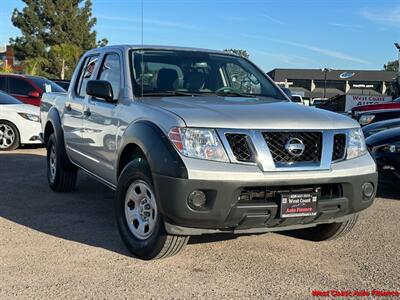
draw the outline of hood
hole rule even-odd
[[[255,98],[227,97],[208,96],[206,97],[179,97],[147,98],[143,101],[146,105],[155,106],[166,110],[177,115],[182,118],[188,127],[221,128],[250,129],[338,129],[359,127],[358,123],[348,117],[332,112],[315,108],[304,106],[289,102],[275,102],[267,101]]]
[[[366,139],[366,144],[370,146],[377,146],[391,143],[400,141],[400,128],[393,128],[391,129],[385,130],[378,133],[372,135]]]
[[[40,108],[36,106],[25,104],[11,104],[7,105],[3,105],[2,108],[3,110],[7,110],[12,111],[18,113],[24,113],[33,114],[39,116],[40,114]]]

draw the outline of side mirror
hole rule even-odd
[[[289,88],[282,87],[282,89],[281,87],[282,91],[289,97],[290,100],[292,97],[292,93]]]
[[[91,96],[94,97],[98,98],[103,99],[108,102],[116,102],[113,98],[113,92],[111,84],[107,81],[103,80],[89,80],[87,84],[86,89],[86,93]]]
[[[38,91],[32,91],[28,93],[28,97],[31,98],[40,98],[40,95]]]

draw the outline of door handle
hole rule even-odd
[[[91,112],[90,109],[86,109],[84,112],[84,114],[86,117],[90,117],[91,116]]]
[[[71,111],[72,109],[71,104],[69,103],[65,105],[65,107],[67,111]]]

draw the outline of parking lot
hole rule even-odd
[[[271,295],[275,298],[290,299],[311,298],[311,290],[362,290],[367,289],[398,290],[400,278],[400,257],[398,252],[400,244],[399,218],[400,214],[399,192],[386,187],[373,206],[362,214],[358,224],[350,234],[340,240],[318,244],[299,240],[280,234],[270,234],[243,236],[236,238],[229,236],[194,237],[181,255],[163,260],[149,262],[141,261],[131,257],[121,241],[114,221],[113,206],[113,192],[81,172],[76,191],[68,194],[54,194],[48,187],[45,175],[45,149],[24,149],[0,155],[0,298],[112,298],[267,298]]]

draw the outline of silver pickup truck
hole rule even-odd
[[[43,96],[41,106],[42,137],[47,147],[47,169],[49,186],[56,192],[70,192],[75,185],[79,168],[116,191],[115,202],[116,219],[121,236],[128,249],[137,257],[144,259],[162,258],[178,253],[185,245],[191,235],[223,233],[251,234],[275,231],[289,231],[293,236],[314,241],[330,240],[349,232],[356,222],[358,213],[371,205],[375,196],[377,185],[376,165],[367,150],[362,132],[356,122],[345,116],[292,103],[286,94],[262,71],[247,59],[224,52],[186,48],[145,46],[110,46],[89,51],[81,59],[74,73],[68,93],[48,93]]]

